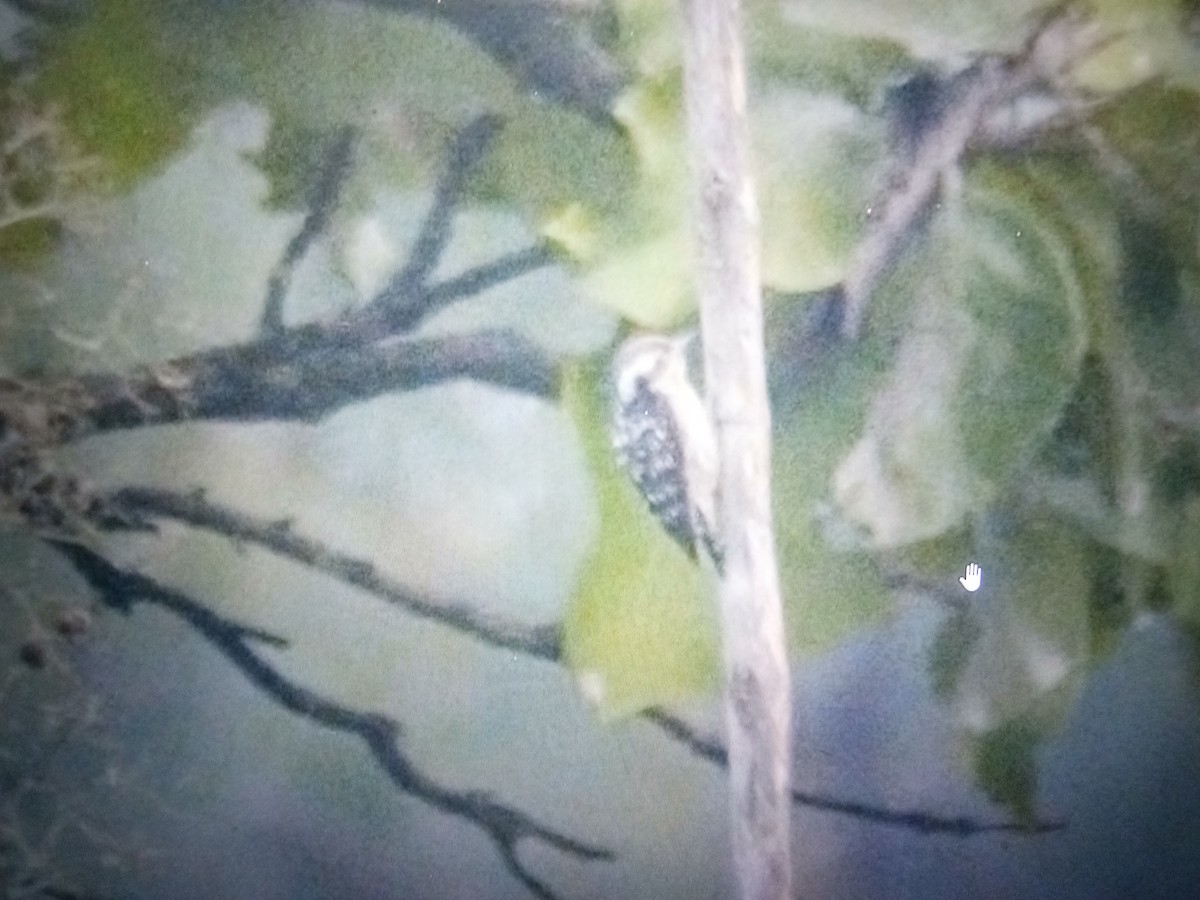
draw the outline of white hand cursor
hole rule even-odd
[[[974,592],[978,590],[981,583],[982,571],[979,565],[972,563],[966,566],[964,577],[960,577],[959,580],[965,590],[969,592]]]

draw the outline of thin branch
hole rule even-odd
[[[320,170],[317,174],[309,203],[309,210],[298,233],[293,237],[269,278],[266,298],[259,331],[265,336],[278,335],[283,329],[283,306],[296,268],[314,241],[326,232],[338,205],[343,188],[353,168],[353,158],[357,137],[356,129],[345,125],[331,140]]]
[[[45,221],[49,226],[57,223],[65,211],[64,207],[54,202],[48,202],[22,207],[14,204],[11,208],[4,202],[0,202],[0,230],[6,229],[21,223],[31,221]]]
[[[790,855],[791,695],[771,510],[770,422],[763,343],[762,285],[759,264],[758,208],[751,176],[745,71],[739,5],[735,0],[684,0],[684,91],[697,216],[699,276],[697,280],[705,356],[705,378],[720,458],[719,532],[725,552],[720,594],[733,853],[743,900],[790,900],[792,875]]]
[[[495,286],[506,283],[528,273],[553,265],[557,259],[550,245],[539,243],[523,249],[507,254],[487,263],[472,268],[429,288],[425,292],[424,303],[431,310],[440,309],[461,298],[477,295]]]
[[[104,498],[107,505],[135,519],[166,518],[227,537],[232,541],[257,545],[351,585],[359,587],[412,614],[439,623],[490,646],[549,662],[561,662],[560,625],[530,626],[491,616],[465,605],[439,601],[417,594],[378,572],[373,562],[335,551],[317,540],[296,534],[290,522],[261,520],[208,500],[201,490],[188,494],[147,487],[126,487]],[[919,811],[889,809],[793,790],[791,799],[797,805],[859,817],[878,824],[914,828],[920,831],[968,836],[989,831],[1040,833],[1062,827],[1062,823],[1038,823],[1031,827],[1013,823],[984,823],[965,817],[946,818]],[[701,735],[684,720],[661,708],[651,708],[640,715],[698,756],[726,770],[729,761],[725,748],[717,739]]]
[[[988,832],[1008,832],[1028,835],[1041,834],[1064,829],[1068,823],[1061,821],[1040,821],[1029,824],[1013,822],[983,822],[967,817],[944,817],[918,810],[890,809],[851,801],[841,800],[793,788],[791,792],[792,802],[797,805],[828,812],[847,815],[883,825],[901,827],[925,833],[969,837]],[[728,768],[728,755],[725,747],[715,737],[702,734],[683,719],[662,708],[651,708],[642,713],[642,717],[659,728],[671,739],[683,744],[696,756],[724,768]]]
[[[473,120],[455,136],[446,155],[446,160],[435,190],[432,205],[410,250],[408,261],[372,301],[372,305],[393,309],[420,304],[422,298],[419,292],[438,264],[452,235],[452,220],[464,190],[471,175],[485,157],[501,125],[501,118],[493,114],[484,114]]]
[[[1032,89],[1059,81],[1063,72],[1102,44],[1103,38],[1097,28],[1085,21],[1078,9],[1060,7],[1040,23],[1022,52],[1014,58],[994,56],[981,59],[950,82],[933,122],[911,138],[911,146],[882,193],[870,206],[871,218],[852,255],[842,286],[843,309],[842,331],[845,338],[856,339],[863,324],[870,298],[920,228],[920,223],[936,199],[946,178],[954,172],[975,143],[995,142],[997,136],[989,134],[990,120],[1004,107]]]
[[[557,895],[528,869],[516,853],[518,843],[525,839],[534,839],[578,859],[590,861],[615,859],[612,851],[579,841],[542,824],[519,810],[495,800],[487,793],[452,791],[422,773],[399,748],[400,725],[381,713],[360,711],[330,699],[287,678],[250,648],[245,628],[222,617],[178,590],[170,589],[137,571],[118,568],[94,551],[75,544],[57,543],[53,544],[97,593],[103,603],[117,610],[128,611],[136,601],[164,608],[184,620],[273,702],[299,716],[334,731],[355,735],[363,741],[377,764],[400,790],[447,814],[467,820],[484,831],[496,847],[510,873],[539,898],[557,900]]]
[[[221,397],[198,398],[208,417],[248,420],[282,417],[312,421],[347,404],[405,386],[378,387],[371,378],[359,386],[351,383],[367,373],[390,370],[387,348],[364,347],[364,342],[403,333],[437,309],[554,262],[548,247],[534,246],[411,293],[410,312],[387,320],[355,311],[334,322],[291,329],[286,345],[302,357],[285,363],[266,352],[261,341],[211,352],[232,366],[238,358],[249,364],[260,354],[268,362],[261,370],[243,369],[239,397],[232,388]],[[41,443],[61,443],[96,431],[178,421],[196,417],[188,404],[194,398],[182,389],[198,382],[178,378],[178,369],[193,373],[206,367],[181,359],[140,370],[124,384],[107,376],[62,380],[46,386],[12,381],[0,382],[0,441],[7,428],[27,429],[30,422]],[[228,521],[233,538],[252,541],[376,593],[415,613],[465,631],[482,641],[546,660],[557,657],[557,634],[485,620],[477,611],[450,609],[444,616],[429,599],[409,596],[402,587],[373,573],[373,563],[334,553],[281,529],[272,540],[260,530],[264,523],[245,520],[241,533]],[[464,344],[439,347],[437,342],[398,344],[416,370],[418,358],[424,356],[424,377],[411,374],[410,386],[436,382],[440,377],[487,377],[499,371],[498,383],[543,394],[553,392],[554,368],[538,353],[521,362],[521,352],[503,353],[489,363],[477,357],[475,370],[463,361]],[[791,791],[793,802],[889,824],[966,835],[988,830],[1020,830],[1017,825],[973,823],[965,819],[940,819],[921,812],[892,811]],[[897,250],[933,195],[927,193],[923,201],[909,204],[914,218],[896,225],[872,247],[860,247],[860,295],[867,297],[885,273]],[[437,259],[449,234],[449,218],[437,229],[437,201],[421,231],[429,250],[414,248],[406,267],[415,271],[420,260]],[[300,384],[316,382],[324,372],[335,375],[344,355],[357,374],[347,373],[320,403],[285,385],[300,371]],[[547,889],[520,867],[513,842],[500,848],[508,867],[539,896],[549,896]],[[724,748],[713,742],[699,755],[718,765],[729,765]],[[898,178],[899,191],[922,193],[920,174]],[[671,736],[699,752],[684,734],[655,719],[653,710],[646,716]],[[103,402],[90,402],[84,395],[97,383],[107,395]],[[27,416],[11,416],[12,401],[32,403]],[[965,81],[955,102],[966,103],[977,86]],[[843,318],[844,303],[833,303],[830,321]],[[219,377],[199,382],[204,388],[233,382]],[[192,525],[222,530],[217,520],[204,525],[199,515]],[[242,641],[272,637],[243,632]],[[952,157],[957,160],[968,151],[964,144]],[[83,419],[73,418],[80,409],[89,411]],[[1034,830],[1049,830],[1060,825],[1052,823]],[[877,257],[885,260],[872,275]],[[946,118],[962,114],[951,107]],[[434,269],[428,263],[423,277]]]
[[[557,389],[557,366],[536,344],[509,331],[480,332],[417,340],[368,343],[343,337],[335,323],[291,328],[279,338],[217,348],[142,367],[125,374],[90,374],[46,381],[0,380],[0,434],[12,429],[31,445],[46,447],[76,441],[93,434],[190,421],[300,421],[312,423],[347,406],[383,395],[464,379],[540,396],[553,396]]]
[[[201,491],[187,494],[147,487],[126,487],[107,498],[116,508],[129,511],[139,517],[167,518],[222,535],[234,541],[253,544],[312,568],[348,584],[361,588],[416,616],[440,623],[479,640],[487,645],[548,661],[558,661],[560,654],[558,625],[525,626],[487,616],[471,606],[433,599],[418,594],[378,571],[373,562],[336,551],[319,541],[297,534],[288,522],[261,520],[208,500]]]
[[[80,892],[64,888],[49,885],[38,888],[36,894],[30,895],[48,898],[48,900],[111,900],[103,895]]]
[[[53,447],[99,433],[200,419],[250,421],[299,419],[312,422],[349,405],[387,393],[410,390],[460,378],[545,397],[555,396],[559,377],[556,364],[535,343],[508,331],[488,331],[421,340],[384,340],[407,331],[430,313],[554,263],[554,255],[548,246],[537,244],[471,269],[421,291],[422,303],[394,308],[372,306],[354,310],[333,321],[295,326],[271,337],[217,348],[141,367],[124,374],[97,373],[43,381],[0,378],[0,439],[15,433],[31,447]]]
[[[385,334],[401,334],[411,331],[431,315],[463,299],[480,294],[491,288],[554,264],[556,260],[553,250],[546,244],[538,243],[467,270],[432,286],[410,288],[404,302],[383,304],[375,303],[347,317],[345,328],[367,336]]]
[[[47,381],[0,379],[0,435],[35,450],[74,441],[96,433],[202,419],[246,421],[277,420],[315,421],[345,406],[388,393],[464,378],[547,397],[557,391],[557,367],[533,342],[508,332],[485,332],[424,340],[396,341],[435,311],[555,262],[549,247],[540,244],[500,257],[437,284],[426,284],[451,236],[451,219],[467,178],[486,153],[500,121],[485,114],[466,126],[453,143],[432,205],[408,261],[387,290],[370,303],[330,321],[283,327],[282,306],[293,269],[313,239],[325,230],[350,166],[354,133],[345,129],[333,145],[317,182],[310,214],[272,275],[259,339],[136,368],[128,374],[89,374]]]

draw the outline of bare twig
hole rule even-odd
[[[554,390],[554,366],[535,348],[505,334],[475,335],[437,341],[396,340],[440,308],[554,262],[549,248],[537,245],[479,266],[434,285],[427,284],[451,236],[451,217],[470,165],[449,162],[421,232],[382,309],[371,304],[331,322],[282,327],[282,304],[295,262],[328,224],[317,221],[317,202],[275,272],[264,309],[264,335],[270,338],[151,366],[126,376],[85,376],[51,383],[0,382],[0,444],[7,430],[30,434],[39,446],[75,440],[86,434],[197,418],[315,420],[344,406],[394,390],[405,390],[462,376],[546,395]],[[379,763],[402,788],[412,779],[433,793],[421,799],[486,829],[512,873],[539,896],[553,896],[516,858],[516,844],[524,836],[536,837],[584,858],[609,858],[526,819],[514,824],[511,817],[522,815],[476,793],[452,793],[415,772],[395,747],[395,722],[338,706],[285,680],[251,650],[251,641],[280,640],[221,619],[183,595],[143,579],[148,593],[132,599],[164,604],[193,625],[275,701],[332,728],[360,736]],[[557,629],[500,622],[464,606],[444,605],[412,592],[375,571],[374,564],[326,548],[283,525],[254,519],[203,501],[201,496],[184,497],[136,491],[125,495],[144,511],[252,542],[365,589],[407,610],[464,632],[483,642],[544,660],[558,659]],[[884,198],[876,207],[885,211],[869,226],[846,284],[858,298],[860,321],[872,291],[936,194],[942,175],[979,139],[981,125],[964,137],[948,125],[941,134],[917,145],[913,172],[896,179],[891,188],[900,199]],[[1020,826],[945,819],[916,811],[888,810],[791,790],[792,802],[890,825],[964,835],[990,830],[1020,831]],[[711,762],[728,768],[729,757],[721,743],[690,735],[685,725],[658,710],[645,716],[673,738]],[[987,121],[986,72],[970,72],[944,116]],[[118,570],[91,550],[76,545],[63,550],[96,564],[89,567],[103,582],[106,571],[117,587],[143,577],[136,572]],[[731,711],[738,712],[738,700],[752,701],[762,686],[742,678],[730,693]],[[1020,61],[996,65],[997,73],[1019,87]],[[717,178],[704,198],[716,205],[730,185]],[[459,141],[471,138],[471,128],[487,132],[486,117],[469,126]],[[1056,54],[1037,49],[1036,40],[1025,56],[1048,58]],[[119,589],[108,594],[108,602],[120,608]],[[755,713],[755,702],[741,702],[740,711]],[[607,99],[593,108],[607,118]],[[536,24],[510,34],[535,34]],[[1050,822],[1033,830],[1051,830],[1060,825]],[[336,185],[326,208],[336,207]],[[713,341],[714,330],[706,320],[705,333]],[[443,4],[447,9],[465,9],[462,4]]]
[[[365,336],[404,333],[412,330],[428,317],[463,298],[476,295],[528,273],[552,265],[555,261],[554,253],[548,245],[538,243],[467,270],[438,284],[413,288],[408,302],[383,304],[375,303],[347,317],[346,327]]]
[[[335,323],[291,328],[279,338],[223,347],[139,368],[125,374],[92,374],[38,382],[0,378],[0,429],[18,432],[32,445],[46,447],[76,441],[93,434],[195,420],[315,422],[339,409],[392,392],[412,390],[457,379],[468,379],[541,396],[553,396],[557,385],[557,367],[537,345],[509,331],[480,332],[419,340],[380,342],[341,340]]]
[[[555,394],[558,368],[534,343],[509,332],[483,332],[416,341],[395,341],[437,310],[555,262],[551,250],[541,243],[498,258],[432,285],[426,283],[449,241],[451,217],[469,173],[483,157],[499,124],[493,116],[482,116],[465,128],[453,145],[435,199],[407,263],[380,297],[331,321],[283,327],[282,305],[293,267],[311,242],[326,226],[349,165],[354,134],[344,131],[329,155],[309,217],[275,269],[266,299],[262,337],[246,343],[226,346],[138,368],[129,373],[83,375],[49,381],[0,380],[0,438],[15,435],[30,448],[54,446],[109,430],[137,428],[197,419],[314,421],[347,405],[384,394],[464,378],[543,396]]]
[[[308,212],[299,232],[292,238],[269,278],[260,329],[264,336],[274,336],[283,330],[283,306],[296,267],[314,241],[326,232],[340,198],[342,190],[351,171],[357,134],[353,128],[344,125],[331,140],[311,193]]]
[[[560,625],[530,626],[483,613],[473,607],[420,595],[380,573],[373,562],[341,553],[312,538],[297,534],[289,522],[261,520],[210,500],[200,490],[186,494],[150,487],[129,487],[104,498],[107,505],[140,520],[166,518],[219,534],[233,541],[257,545],[375,595],[415,615],[445,625],[489,646],[549,662],[561,662]],[[916,810],[894,810],[793,790],[792,801],[798,805],[861,818],[878,824],[915,829],[924,832],[968,836],[989,831],[1039,833],[1060,827],[1060,823],[1039,823],[1033,827],[1012,823],[987,823],[964,817],[947,818]],[[728,756],[724,745],[715,738],[702,735],[682,719],[659,707],[642,712],[642,717],[700,757],[722,768],[728,768]],[[271,636],[255,633],[259,641]]]
[[[725,550],[720,596],[734,859],[744,900],[789,900],[791,893],[790,835],[791,697],[771,514],[770,463],[770,424],[763,345],[762,296],[758,241],[758,211],[750,170],[745,79],[739,3],[728,0],[685,0],[684,91],[696,189],[699,269],[698,287],[705,352],[705,378],[720,456],[720,533]]]
[[[861,329],[871,296],[919,229],[919,223],[937,197],[945,179],[956,170],[974,142],[997,139],[988,135],[990,117],[1025,93],[1044,84],[1052,87],[1065,70],[1102,44],[1102,34],[1073,7],[1058,10],[1038,25],[1023,51],[1016,58],[986,57],[956,77],[949,85],[935,121],[914,137],[910,153],[903,159],[880,196],[870,207],[871,220],[853,253],[841,288],[844,305],[842,335],[853,340]]]
[[[530,342],[504,331],[414,341],[398,339],[433,310],[551,262],[541,247],[502,258],[432,287],[424,283],[449,239],[449,218],[462,183],[443,187],[400,282],[403,315],[390,322],[374,304],[330,322],[284,327],[281,309],[292,270],[312,240],[324,230],[348,163],[348,137],[321,180],[324,187],[299,235],[292,241],[271,282],[260,339],[139,368],[128,375],[95,374],[52,381],[0,380],[0,471],[24,474],[39,501],[62,494],[85,527],[91,511],[109,508],[70,480],[41,475],[39,450],[103,431],[201,419],[296,419],[313,422],[340,407],[385,393],[466,377],[545,395],[555,391],[556,370],[545,354]],[[571,839],[478,792],[451,792],[418,773],[396,747],[397,725],[384,717],[349,709],[288,681],[250,648],[252,640],[285,646],[283,639],[224,620],[180,592],[163,587],[135,571],[119,569],[81,542],[61,539],[56,532],[46,539],[70,559],[111,607],[124,610],[137,601],[156,603],[183,617],[275,702],[324,726],[357,734],[399,787],[442,811],[469,819],[487,832],[512,875],[541,898],[556,895],[519,860],[516,844],[527,836],[584,859],[609,859],[612,854]],[[435,607],[376,574],[371,566],[290,536],[288,529],[224,516],[198,502],[187,509],[198,522],[294,555],[313,566],[332,568],[351,583],[361,584],[420,614],[477,631],[488,627],[468,610]],[[503,636],[492,629],[487,636],[509,648],[544,657],[557,655],[556,630],[528,630]],[[473,148],[459,147],[452,162],[458,182],[487,147],[476,126]],[[97,513],[90,524],[99,528],[124,527],[126,523]],[[65,490],[42,490],[62,482]]]
[[[167,518],[220,534],[234,541],[252,543],[367,591],[419,617],[438,622],[477,639],[488,645],[548,661],[557,661],[560,653],[558,625],[526,626],[487,616],[474,607],[422,596],[378,571],[373,562],[336,551],[319,541],[297,534],[288,522],[273,522],[261,520],[209,500],[200,492],[185,494],[155,488],[129,487],[114,493],[109,500],[118,508],[126,509],[141,517]]]
[[[440,309],[462,297],[478,295],[490,288],[554,264],[555,256],[551,247],[542,242],[500,257],[490,262],[467,270],[425,290],[423,303],[430,312]]]
[[[391,309],[418,306],[423,298],[419,292],[439,262],[452,235],[452,219],[470,176],[485,157],[501,125],[500,117],[492,114],[485,114],[476,118],[456,135],[447,152],[443,170],[438,180],[432,203],[417,238],[410,249],[408,261],[371,303]]]
[[[400,724],[383,714],[361,711],[332,700],[285,677],[251,648],[245,628],[220,616],[182,592],[164,586],[139,572],[118,567],[93,551],[75,544],[54,544],[109,607],[127,612],[138,601],[168,610],[185,621],[276,704],[301,717],[329,729],[357,736],[366,746],[377,764],[399,789],[441,812],[467,820],[484,831],[492,841],[510,873],[538,897],[553,900],[558,896],[520,860],[516,849],[521,840],[534,839],[582,861],[613,860],[613,852],[569,837],[482,792],[461,792],[446,788],[417,769],[399,747]]]
[[[882,825],[906,828],[929,834],[945,834],[964,838],[990,832],[1005,832],[1027,835],[1042,834],[1063,829],[1068,824],[1062,820],[1040,821],[1029,824],[1014,822],[982,822],[965,816],[945,817],[918,810],[893,809],[833,798],[792,788],[791,799],[794,804],[822,811],[852,816]],[[713,736],[701,734],[683,719],[662,708],[651,708],[641,715],[674,740],[684,745],[694,754],[723,768],[728,768],[728,754],[723,744]]]

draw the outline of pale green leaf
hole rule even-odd
[[[762,224],[761,228],[763,281],[779,291],[810,291],[841,280],[849,256],[860,237],[872,196],[877,188],[870,175],[880,169],[884,140],[880,121],[869,118],[847,102],[828,96],[813,96],[787,87],[764,92],[756,101],[752,120]]]
[[[891,606],[891,598],[878,570],[854,542],[842,542],[833,537],[826,512],[832,471],[854,440],[866,406],[879,377],[878,348],[868,341],[852,355],[809,362],[803,371],[787,372],[789,362],[774,330],[767,337],[777,355],[775,362],[772,466],[774,519],[782,594],[791,650],[808,654],[829,649],[846,636],[879,620]]]
[[[616,468],[608,436],[608,417],[603,391],[605,373],[597,367],[568,372],[562,401],[577,423],[595,484],[600,526],[591,555],[584,563],[562,628],[563,654],[585,695],[606,719],[632,714],[646,708],[714,690],[718,683],[718,647],[713,581],[660,527],[624,474]]]
[[[929,58],[954,59],[968,53],[1010,51],[1017,49],[1037,14],[1051,6],[1051,0],[1021,0],[1009,3],[995,3],[984,0],[793,0],[782,0],[783,19],[795,25],[861,38],[889,41],[904,47],[914,55]]]
[[[69,130],[86,152],[98,155],[105,165],[105,172],[118,185],[125,186],[161,163],[184,144],[198,108],[194,71],[173,57],[171,45],[164,36],[163,5],[150,0],[109,0],[90,5],[78,21],[54,33],[49,41],[43,75],[38,80],[38,90],[61,106]]]
[[[975,528],[973,542],[984,569],[984,584],[960,613],[969,623],[970,640],[954,661],[954,671],[943,670],[942,699],[957,730],[965,764],[974,770],[982,788],[995,800],[1009,806],[1019,818],[1030,819],[1037,786],[1029,754],[1038,742],[1060,730],[1077,700],[1093,661],[1092,582],[1088,541],[1064,524],[1045,518],[1012,518],[1011,512],[985,516]]]
[[[1200,552],[1196,552],[1200,545],[1200,498],[1193,498],[1184,504],[1180,514],[1171,561],[1168,566],[1168,588],[1173,601],[1173,614],[1196,634],[1200,634]]]
[[[921,274],[910,289],[919,298],[900,343],[890,377],[877,395],[859,441],[845,457],[835,476],[835,495],[846,518],[866,529],[877,547],[896,547],[937,536],[986,506],[1047,436],[1074,388],[1087,344],[1084,283],[1077,269],[1092,263],[1080,248],[1030,196],[1025,180],[998,167],[982,167],[970,175],[959,197],[945,206],[910,269]]]
[[[1093,20],[1111,39],[1082,65],[1076,75],[1078,83],[1088,88],[1109,91],[1123,89],[1158,78],[1200,89],[1200,46],[1189,28],[1188,17],[1195,17],[1195,8],[1185,0],[1090,0],[1089,6]]]

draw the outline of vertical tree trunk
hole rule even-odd
[[[770,494],[770,422],[764,365],[757,206],[750,172],[745,73],[740,31],[740,4],[734,0],[683,0],[685,19],[685,94],[698,220],[699,288],[708,395],[720,453],[720,529],[725,551],[724,577],[720,593],[731,792],[733,849],[743,900],[787,900],[790,896],[790,686],[773,537]]]

